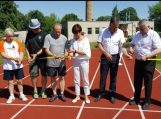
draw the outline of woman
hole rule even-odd
[[[5,39],[0,41],[0,53],[3,58],[3,66],[4,74],[3,79],[7,81],[8,81],[8,87],[10,95],[6,103],[9,104],[13,102],[14,99],[15,101],[14,90],[14,76],[17,80],[17,84],[19,91],[20,94],[19,97],[22,101],[26,101],[28,100],[24,94],[23,92],[23,88],[22,79],[24,78],[23,65],[21,62],[22,62],[23,58],[23,47],[21,43],[18,39],[13,39],[14,35],[14,33],[13,29],[9,28],[8,28],[6,29],[5,30]]]
[[[89,78],[88,73],[89,75],[89,58],[91,57],[91,53],[90,46],[88,38],[84,37],[84,35],[82,33],[82,29],[80,25],[79,24],[75,24],[72,29],[72,33],[74,34],[74,37],[71,42],[71,46],[69,51],[70,55],[72,53],[74,57],[73,60],[74,79],[75,85],[76,98],[71,101],[74,103],[76,103],[79,99],[80,101],[80,72],[81,74],[83,79],[84,85],[85,101],[86,103],[90,103],[90,101],[88,95],[90,95]]]

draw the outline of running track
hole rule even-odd
[[[54,119],[52,118],[61,119],[98,119],[96,118],[103,119],[109,119],[113,118],[114,119],[118,118],[119,119],[123,119],[127,118],[132,119],[161,119],[161,92],[160,94],[161,86],[160,88],[161,80],[161,73],[156,69],[153,81],[152,102],[149,110],[143,111],[140,106],[132,106],[128,105],[129,99],[133,97],[134,88],[133,83],[133,74],[134,60],[129,61],[125,58],[122,59],[123,66],[119,66],[117,85],[117,99],[115,104],[111,104],[108,99],[109,76],[107,77],[106,86],[106,94],[100,102],[93,102],[98,93],[99,81],[100,74],[99,70],[99,66],[100,66],[98,57],[100,56],[100,52],[96,50],[91,52],[93,57],[90,61],[90,72],[89,76],[90,80],[91,94],[90,98],[92,103],[87,104],[83,101],[84,97],[83,92],[83,88],[82,91],[81,100],[74,104],[70,101],[75,97],[74,88],[73,76],[72,63],[71,61],[67,61],[67,67],[68,71],[65,78],[66,82],[66,87],[65,94],[67,97],[67,102],[63,102],[59,99],[52,103],[48,102],[51,94],[52,94],[50,87],[50,79],[48,78],[47,90],[48,98],[46,99],[42,99],[40,98],[36,100],[32,98],[32,87],[28,72],[29,67],[26,61],[23,62],[25,66],[24,67],[25,77],[23,82],[24,84],[24,92],[27,96],[29,100],[27,102],[23,102],[18,99],[18,94],[16,86],[15,87],[16,100],[11,104],[5,104],[6,100],[9,96],[7,88],[7,82],[2,80],[3,76],[2,66],[0,66],[0,79],[1,77],[0,84],[0,119],[36,119],[34,118],[41,119]],[[142,97],[144,97],[144,86],[142,90]],[[41,82],[39,79],[38,86],[40,86]]]

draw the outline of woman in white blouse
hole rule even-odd
[[[84,85],[85,101],[86,103],[90,103],[90,101],[88,95],[90,95],[89,78],[89,58],[91,57],[91,53],[89,41],[87,37],[84,37],[83,33],[82,35],[82,29],[80,25],[79,24],[75,24],[72,29],[72,31],[74,35],[74,37],[71,42],[71,46],[69,52],[71,54],[73,54],[73,66],[74,76],[75,88],[76,98],[71,101],[74,103],[76,103],[79,99],[80,101],[80,73],[81,73],[83,80]]]

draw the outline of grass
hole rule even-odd
[[[161,61],[157,61],[157,66],[155,67],[161,71]],[[161,58],[161,52],[158,56],[157,54],[157,58]]]
[[[90,42],[90,44],[91,50],[99,48],[97,46],[97,42]]]

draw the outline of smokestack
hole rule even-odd
[[[92,1],[86,1],[86,21],[93,21],[93,14],[92,5]]]

